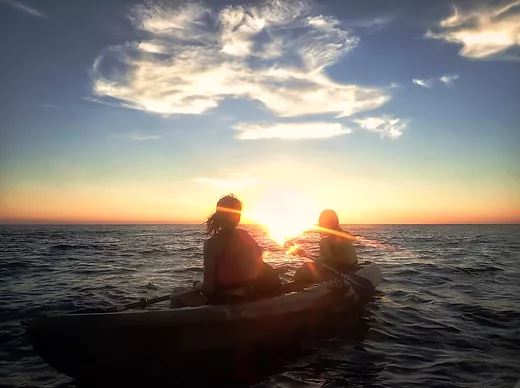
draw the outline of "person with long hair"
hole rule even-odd
[[[204,242],[204,275],[202,290],[212,303],[230,303],[236,301],[244,301],[274,295],[279,291],[280,281],[275,271],[263,261],[261,248],[248,232],[237,227],[241,219],[242,203],[233,195],[226,195],[217,202],[216,211],[206,221],[207,234],[211,237]]]
[[[323,210],[319,217],[319,229],[321,234],[320,243],[320,261],[328,265],[341,272],[349,272],[356,268],[358,263],[357,254],[352,242],[353,239],[351,235],[343,230],[340,226],[338,217],[335,211],[330,209]]]
[[[342,273],[347,273],[358,269],[358,260],[356,252],[352,242],[354,238],[340,227],[338,216],[334,210],[326,209],[319,215],[318,229],[320,233],[319,249],[320,253],[318,261]],[[299,283],[311,283],[321,281],[329,278],[334,275],[330,271],[312,261],[301,266],[296,272],[294,276],[294,280]]]

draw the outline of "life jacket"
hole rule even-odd
[[[245,231],[240,229],[236,229],[231,236],[226,236],[226,241],[222,250],[216,261],[216,280],[217,288],[221,290],[243,286],[259,277],[262,271],[264,264],[262,258],[262,253],[261,249],[253,238]]]
[[[342,272],[346,272],[355,267],[358,262],[355,249],[352,243],[347,240],[335,237],[325,237],[320,242],[320,254],[327,252],[326,256],[322,258],[323,262]]]

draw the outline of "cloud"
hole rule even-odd
[[[459,75],[453,74],[455,75],[444,75],[440,77],[439,78],[440,81],[447,86],[452,86],[453,82],[459,78]]]
[[[133,9],[131,21],[148,37],[144,40],[108,48],[95,61],[92,72],[93,92],[97,99],[111,103],[115,101],[123,106],[163,115],[188,114],[201,114],[218,107],[223,100],[237,98],[260,102],[267,110],[280,117],[326,114],[342,117],[378,108],[390,99],[387,90],[337,82],[324,73],[326,68],[338,62],[341,57],[358,45],[360,39],[342,28],[338,20],[329,16],[313,16],[311,4],[306,1],[290,1],[272,0],[260,2],[251,2],[249,6],[238,5],[228,6],[216,11],[208,8],[203,4],[190,2],[179,4],[139,6]]]
[[[421,87],[423,87],[429,89],[433,88],[439,81],[444,85],[449,87],[453,85],[454,81],[458,79],[460,75],[454,74],[447,74],[436,78],[423,79],[413,78],[412,81],[413,83]]]
[[[441,21],[436,30],[425,33],[428,38],[442,39],[448,42],[462,45],[459,55],[473,59],[501,59],[501,54],[508,50],[520,46],[520,0],[510,0],[502,1],[498,4],[462,9],[453,6],[453,14]]]
[[[137,141],[141,141],[158,140],[162,138],[161,136],[157,135],[148,135],[136,134],[132,134],[128,137],[131,139]]]
[[[414,78],[413,80],[412,78],[412,82],[417,85],[426,88],[430,88],[433,86],[433,82],[432,80],[418,79]]]
[[[162,139],[162,136],[154,134],[149,134],[137,132],[133,132],[131,133],[117,134],[113,134],[108,137],[113,138],[119,138],[128,139],[136,141],[145,141],[158,140]]]
[[[348,27],[357,30],[364,30],[365,33],[374,33],[380,31],[393,21],[394,19],[393,15],[384,15],[386,16],[381,16],[369,18],[360,19],[346,20],[345,23]]]
[[[45,18],[46,16],[45,14],[34,8],[26,5],[18,1],[12,0],[0,0],[0,4],[3,3],[12,7],[29,15],[36,17]]]
[[[408,124],[401,119],[390,116],[381,116],[379,117],[366,117],[352,120],[357,124],[363,129],[367,130],[371,132],[378,133],[382,138],[386,137],[390,138],[395,139],[401,136],[404,132]]]
[[[50,109],[58,109],[63,108],[60,106],[55,104],[43,103],[39,103],[38,105],[45,108]]]
[[[314,139],[327,138],[347,134],[351,132],[351,130],[336,122],[304,122],[300,123],[276,123],[268,124],[240,123],[233,127],[239,131],[237,138],[243,140],[274,139],[274,138],[295,140],[298,139]]]

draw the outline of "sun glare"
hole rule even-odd
[[[300,235],[305,231],[311,229],[316,222],[319,212],[317,207],[314,202],[307,198],[303,197],[299,194],[291,191],[277,191],[276,193],[265,196],[261,202],[254,204],[248,214],[248,218],[264,227],[271,239],[281,245],[289,239]]]

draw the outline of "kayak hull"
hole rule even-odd
[[[27,329],[35,351],[48,363],[59,371],[81,381],[106,381],[113,377],[136,378],[146,376],[146,381],[152,376],[163,379],[165,376],[179,378],[189,370],[203,370],[206,377],[216,374],[234,378],[248,369],[244,365],[249,358],[272,357],[274,352],[293,347],[332,324],[337,317],[342,317],[343,324],[355,321],[359,316],[367,295],[361,295],[357,286],[342,286],[332,282],[311,286],[305,290],[258,301],[231,305],[213,305],[154,311],[133,311],[113,313],[79,314],[66,314],[40,317],[30,320]]]

